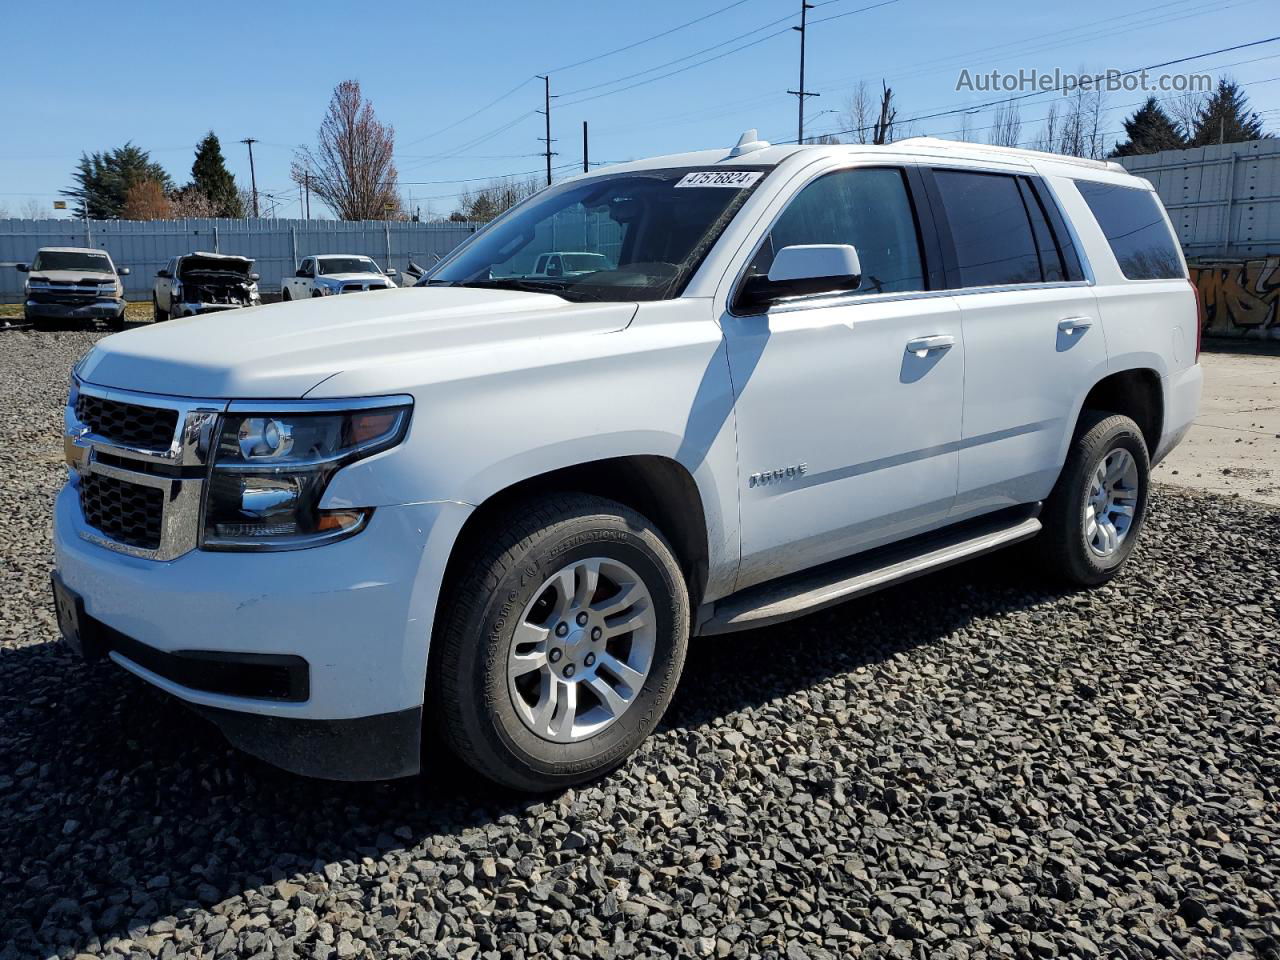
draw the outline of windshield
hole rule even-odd
[[[317,260],[319,275],[330,275],[348,273],[380,273],[379,269],[373,261],[367,258],[353,257],[335,257],[331,258],[321,258]]]
[[[543,192],[496,220],[419,283],[423,284],[509,288],[551,293],[573,300],[629,301],[670,299],[680,294],[688,280],[742,204],[767,173],[767,168],[737,167],[710,171],[696,168],[650,170],[593,178]]]
[[[114,273],[110,259],[106,255],[86,252],[41,251],[37,255],[30,268],[35,271],[41,270],[50,271],[63,270]]]

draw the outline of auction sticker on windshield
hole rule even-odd
[[[680,181],[675,184],[675,188],[698,187],[722,187],[740,189],[753,185],[762,175],[761,171],[707,171],[687,173]]]

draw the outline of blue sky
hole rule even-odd
[[[250,171],[242,137],[254,136],[259,191],[275,196],[277,216],[298,216],[300,204],[287,172],[295,145],[312,142],[334,84],[357,78],[382,120],[395,126],[402,193],[426,214],[448,214],[459,191],[475,178],[540,171],[542,83],[534,74],[552,72],[554,164],[581,168],[581,122],[590,121],[592,160],[615,160],[732,144],[747,126],[771,140],[794,139],[798,51],[797,0],[650,0],[643,4],[612,2],[328,3],[248,3],[235,0],[209,5],[140,2],[112,5],[63,0],[52,20],[47,5],[9,1],[0,15],[6,37],[6,95],[0,104],[0,207],[17,216],[32,201],[48,212],[82,151],[103,150],[130,140],[149,150],[180,184],[188,178],[194,144],[211,128],[220,136],[232,172],[247,185]],[[808,37],[806,86],[822,95],[808,101],[806,134],[842,129],[850,93],[859,79],[888,81],[897,93],[900,119],[991,101],[993,95],[955,90],[960,70],[1120,71],[1277,35],[1272,0],[1134,0],[1134,4],[1081,0],[1069,5],[1006,0],[981,3],[899,0],[856,13],[876,0],[818,0]],[[1238,79],[1272,131],[1280,129],[1280,79],[1280,41],[1181,64],[1169,71],[1228,72]],[[1032,139],[1054,96],[1041,94],[1022,103],[1023,140]],[[1105,125],[1112,136],[1143,93],[1116,92]],[[915,122],[914,133],[954,136],[963,118],[953,115]],[[978,139],[992,119],[988,108],[969,117]]]

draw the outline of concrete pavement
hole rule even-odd
[[[1205,383],[1200,415],[1186,438],[1153,472],[1154,481],[1222,495],[1232,495],[1280,506],[1280,344],[1256,343],[1214,343],[1201,354]]]

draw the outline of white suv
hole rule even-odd
[[[65,421],[70,480],[57,499],[55,596],[66,640],[89,656],[103,656],[209,714],[239,747],[301,774],[357,780],[416,773],[425,711],[431,711],[453,750],[488,777],[522,789],[552,789],[598,775],[621,761],[658,724],[678,682],[689,637],[772,624],[1021,540],[1055,574],[1081,586],[1108,581],[1135,547],[1147,506],[1150,468],[1180,440],[1196,413],[1201,389],[1196,298],[1166,215],[1149,185],[1113,164],[924,139],[883,146],[769,146],[746,134],[738,146],[605,168],[543,190],[470,239],[412,289],[250,308],[209,320],[141,329],[100,341],[75,369]],[[542,255],[565,250],[599,253],[602,269],[554,278],[536,269]]]

